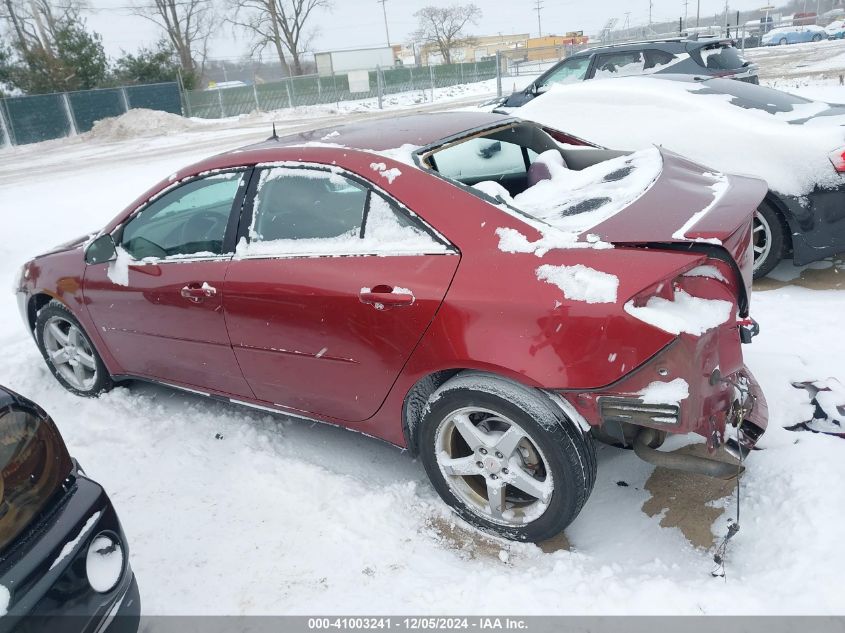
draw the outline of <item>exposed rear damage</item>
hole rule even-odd
[[[724,478],[737,475],[737,465],[694,457],[672,457],[654,450],[668,434],[696,433],[705,438],[709,451],[725,450],[739,460],[748,454],[767,427],[767,404],[755,379],[744,364],[740,344],[749,343],[760,328],[749,316],[753,260],[751,248],[752,213],[766,193],[766,184],[756,179],[715,173],[669,151],[653,149],[627,155],[588,148],[561,147],[543,151],[543,145],[532,145],[526,130],[518,128],[488,132],[483,138],[493,143],[487,150],[495,158],[502,142],[521,143],[538,154],[530,166],[524,186],[510,178],[478,182],[477,178],[455,178],[499,202],[502,209],[523,212],[541,236],[538,240],[511,228],[498,228],[500,250],[510,253],[532,253],[544,262],[536,268],[536,278],[559,287],[567,300],[606,305],[606,313],[618,310],[640,324],[640,331],[622,345],[645,350],[643,327],[664,333],[663,345],[649,356],[635,362],[605,341],[608,361],[617,375],[597,372],[592,385],[572,384],[554,389],[566,398],[603,439],[634,448],[643,459],[663,466]],[[547,335],[555,346],[573,346],[572,336],[554,340],[561,326],[571,327],[577,310],[567,310],[564,301],[560,320],[550,320]],[[567,249],[599,250],[603,255],[595,257],[582,250],[578,264],[567,263]],[[463,150],[460,176],[471,171],[469,150]],[[434,165],[448,165],[452,162],[434,152]],[[634,252],[651,252],[650,259],[635,259]],[[472,141],[485,153],[481,140]],[[634,276],[639,286],[628,284]]]

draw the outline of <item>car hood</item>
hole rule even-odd
[[[36,257],[41,257],[73,250],[80,248],[92,239],[96,234],[88,234],[78,237],[56,246],[47,251],[41,253]]]

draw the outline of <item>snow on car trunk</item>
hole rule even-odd
[[[512,113],[613,149],[636,150],[657,144],[724,173],[750,174],[767,179],[770,188],[783,194],[799,196],[808,193],[817,185],[841,185],[841,176],[834,171],[828,158],[829,153],[845,145],[842,116],[822,116],[802,125],[802,121],[824,109],[800,98],[782,99],[783,104],[762,104],[716,90],[712,81],[693,82],[644,77],[629,77],[558,86]],[[746,86],[759,98],[769,98],[765,88]],[[744,90],[742,85],[731,90]]]

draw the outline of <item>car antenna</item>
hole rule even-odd
[[[277,134],[275,126],[275,122],[272,122],[272,134],[270,138],[267,140],[279,140],[279,138]]]

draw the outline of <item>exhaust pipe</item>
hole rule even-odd
[[[734,478],[744,471],[744,467],[735,463],[728,463],[696,456],[662,452],[649,446],[658,438],[658,430],[643,427],[636,437],[633,446],[635,454],[640,458],[647,462],[666,469],[683,471],[725,480],[729,480]]]

